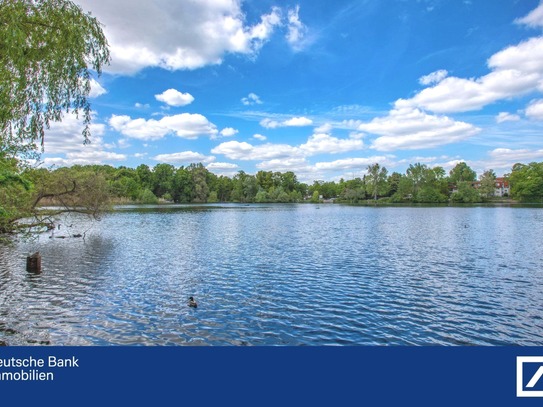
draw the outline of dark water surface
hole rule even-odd
[[[543,210],[522,208],[378,208],[331,205],[221,205],[194,207],[126,207],[105,216],[102,222],[66,227],[78,219],[67,219],[55,236],[86,232],[85,238],[50,238],[47,232],[37,240],[0,247],[0,342],[10,345],[46,344],[57,345],[539,345],[543,345]],[[25,272],[26,255],[38,250],[42,253],[43,274],[33,275]],[[198,309],[187,307],[187,298],[192,294],[198,302]]]

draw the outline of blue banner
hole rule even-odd
[[[211,347],[0,347],[0,392],[3,400],[33,405],[73,406],[82,403],[100,405],[173,405],[215,406],[222,405],[245,406],[289,406],[293,405],[330,406],[373,405],[383,406],[410,405],[423,406],[494,405],[498,406],[539,405],[543,404],[543,348],[513,347]]]

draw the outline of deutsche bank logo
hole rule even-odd
[[[536,357],[532,356],[519,356],[517,359],[517,397],[543,397],[543,357],[539,356]]]

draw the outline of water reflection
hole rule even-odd
[[[36,241],[0,248],[0,341],[10,345],[44,344],[61,345],[465,345],[542,345],[543,317],[541,292],[543,249],[540,234],[543,218],[539,209],[503,208],[374,208],[322,205],[318,211],[311,205],[207,205],[195,207],[124,207],[106,216],[81,239],[49,239],[46,234]],[[31,275],[24,270],[26,254],[39,249],[42,255],[43,274]],[[200,304],[197,309],[187,307],[186,300],[193,294]]]

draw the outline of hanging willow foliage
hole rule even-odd
[[[25,148],[33,151],[40,143],[43,149],[45,129],[49,128],[51,122],[61,121],[64,114],[73,113],[82,117],[85,125],[82,136],[85,143],[89,142],[90,135],[91,107],[88,99],[93,71],[99,76],[104,65],[109,63],[110,58],[107,40],[97,19],[86,13],[77,5],[67,0],[0,0],[0,153],[10,152],[20,154]]]

